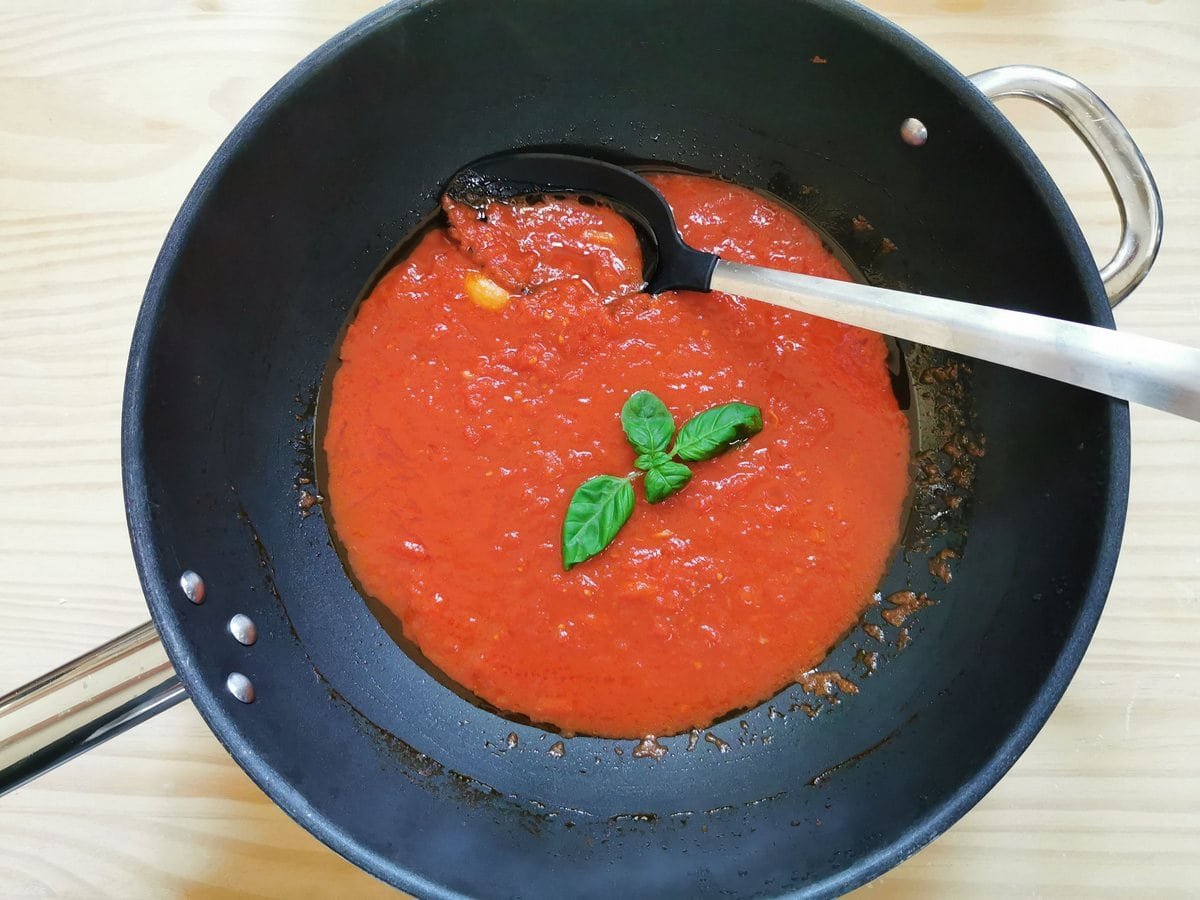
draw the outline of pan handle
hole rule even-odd
[[[1063,119],[1087,145],[1106,176],[1119,210],[1122,226],[1120,243],[1111,260],[1099,270],[1111,305],[1115,307],[1144,279],[1156,258],[1162,237],[1163,219],[1161,199],[1152,175],[1141,153],[1128,132],[1112,111],[1094,92],[1077,80],[1053,69],[1028,65],[1013,65],[984,70],[969,77],[973,84],[992,101],[1007,97],[1026,97],[1047,106]]]
[[[148,622],[0,698],[0,796],[184,699],[187,694],[168,658],[153,622]]]

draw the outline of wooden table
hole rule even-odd
[[[208,156],[251,104],[302,56],[371,8],[367,0],[141,2],[66,4],[8,0],[0,5],[0,461],[8,477],[0,535],[0,686],[13,687],[147,618],[129,552],[120,489],[118,414],[128,342],[143,287],[170,221]],[[945,836],[862,892],[891,897],[1184,895],[1200,882],[1200,425],[1135,409],[1133,489],[1125,543],[1109,606],[1081,669],[1049,724],[1001,784]],[[386,896],[388,890],[319,844],[275,807],[229,759],[189,704],[184,704],[0,801],[0,896],[196,897],[240,894],[275,897]],[[1200,1],[1192,0],[877,0],[871,5],[923,39],[966,72],[1010,62],[1040,63],[1069,71],[1099,91],[1125,121],[1154,169],[1165,201],[1167,228],[1159,264],[1116,316],[1122,329],[1200,344]],[[1115,246],[1117,219],[1102,178],[1081,145],[1048,113],[1012,102],[1006,107],[1051,169],[1100,255]]]

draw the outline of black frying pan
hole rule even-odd
[[[573,737],[560,760],[546,752],[558,736],[504,719],[447,690],[401,650],[351,586],[320,514],[301,515],[302,494],[312,493],[314,401],[333,342],[356,298],[389,253],[434,207],[443,181],[467,160],[515,147],[567,147],[618,161],[667,162],[719,174],[778,195],[814,219],[872,281],[1112,326],[1108,297],[1076,224],[1040,164],[982,93],[925,47],[861,8],[833,2],[584,3],[443,1],[388,7],[333,40],[291,73],[241,123],[205,171],[169,234],[148,288],[131,351],[124,417],[125,490],[135,556],[155,623],[184,687],[216,734],[256,782],[307,829],[369,872],[420,895],[609,894],[618,889],[739,895],[842,892],[896,864],[948,827],[1003,775],[1051,712],[1081,657],[1103,604],[1116,560],[1128,484],[1128,414],[1123,403],[998,367],[976,364],[960,406],[989,440],[963,524],[968,533],[950,585],[934,580],[920,554],[899,555],[883,587],[928,590],[940,601],[910,621],[913,646],[889,656],[855,696],[805,715],[795,689],[712,728],[713,742],[671,738],[663,760],[633,758],[631,743]],[[82,741],[74,731],[4,776],[11,785]],[[861,636],[850,636],[828,664],[853,676]],[[914,115],[929,127],[927,144],[905,142],[899,124]],[[237,641],[228,624],[237,613],[256,624],[254,643]],[[109,712],[124,725],[147,711],[133,701]]]

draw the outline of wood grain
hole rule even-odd
[[[0,685],[14,686],[143,620],[147,616],[129,553],[120,492],[119,417],[124,362],[137,306],[159,245],[187,189],[225,134],[270,85],[323,40],[370,10],[367,2],[104,2],[68,5],[9,0],[0,6],[0,464],[9,475],[0,530]],[[1109,606],[1082,667],[1049,724],[1001,784],[945,836],[861,892],[864,896],[952,898],[1027,895],[1051,897],[1185,896],[1200,882],[1200,699],[1200,426],[1141,409],[1134,411],[1134,479],[1126,539]],[[383,897],[391,892],[329,851],[273,806],[232,763],[189,705],[183,705],[0,801],[0,896],[11,897]],[[1195,0],[876,0],[873,6],[917,35],[966,72],[1014,61],[1051,65],[1081,77],[1110,102],[1141,145],[1165,198],[1167,231],[1158,265],[1117,317],[1123,329],[1200,345],[1200,105],[1200,4]],[[1101,175],[1069,131],[1047,113],[1013,101],[1005,106],[1062,187],[1099,254],[1115,246],[1117,219]]]

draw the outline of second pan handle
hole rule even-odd
[[[1142,281],[1154,263],[1162,239],[1163,219],[1161,199],[1153,177],[1141,153],[1128,132],[1110,108],[1089,88],[1074,78],[1052,69],[1027,65],[1011,65],[985,70],[970,76],[970,81],[992,101],[1008,97],[1022,97],[1034,100],[1054,111],[1080,136],[1098,162],[1108,181],[1119,210],[1122,226],[1120,242],[1111,260],[1099,270],[1110,302],[1115,307]]]

